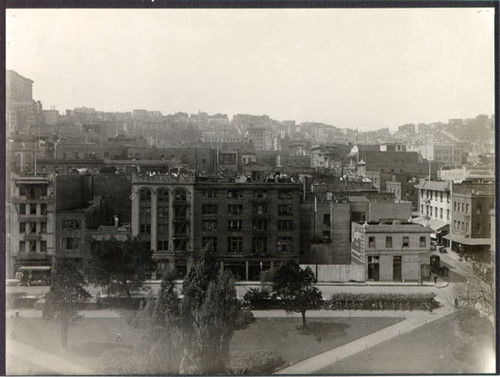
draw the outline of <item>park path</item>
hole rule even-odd
[[[56,374],[67,375],[93,375],[97,373],[90,369],[72,363],[62,358],[58,357],[25,344],[11,339],[6,339],[6,369],[7,375],[25,375],[30,373],[24,365],[12,365],[11,360],[17,358],[31,364],[50,371]],[[8,356],[13,356],[13,358]]]
[[[412,331],[420,327],[450,314],[452,311],[449,306],[445,306],[432,313],[420,312],[406,312],[404,320],[393,325],[385,328],[341,346],[317,355],[275,372],[275,374],[311,374],[319,371],[334,363],[370,348],[393,338]],[[353,311],[351,316],[401,316],[401,311],[380,311],[376,312],[358,311]],[[336,312],[341,316],[344,312]]]

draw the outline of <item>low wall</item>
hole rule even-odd
[[[310,264],[303,264],[299,265],[303,268],[310,267],[314,273],[318,282],[344,282],[355,281],[360,282],[365,280],[364,275],[364,266],[351,264],[352,265],[332,265]]]

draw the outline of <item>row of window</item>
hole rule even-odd
[[[386,236],[385,245],[386,248],[393,248],[393,240],[392,236]],[[410,245],[410,237],[406,236],[404,236],[402,240],[402,244],[400,246],[403,247],[409,247]],[[369,242],[368,247],[373,248],[377,247],[376,246],[376,237],[372,236],[369,237]],[[427,237],[425,236],[420,236],[419,239],[419,246],[421,247],[425,247],[427,242]],[[396,247],[399,247],[399,245],[396,245]]]
[[[465,212],[463,213],[469,214],[469,203],[466,203],[455,201],[453,203],[453,210],[457,212]],[[476,205],[476,215],[480,215],[482,210],[482,205],[483,204],[479,203],[477,204]]]
[[[35,223],[37,222],[30,222],[24,223],[26,222],[20,222],[19,225],[19,233],[22,234],[26,233],[28,234],[37,233],[37,229],[38,227],[38,233],[47,233],[47,223],[45,222]],[[39,225],[37,226],[37,224],[41,224]]]
[[[243,237],[227,237],[227,253],[241,253],[243,250]],[[277,237],[277,249],[278,253],[291,253],[293,249],[293,237]],[[268,251],[267,244],[267,237],[252,237],[252,251],[259,253],[264,253]],[[214,250],[217,250],[217,237],[202,237],[202,248],[210,247]]]
[[[434,191],[430,190],[426,191],[427,190],[421,190],[421,198],[426,198],[432,200],[438,200],[438,198],[441,202],[443,199],[443,192],[439,191]],[[446,194],[446,199],[449,203],[450,196],[450,194],[448,191]]]
[[[176,189],[174,192],[174,201],[185,202],[187,201],[187,191],[183,189]],[[139,198],[141,203],[144,202],[151,202],[151,191],[148,189],[142,189],[139,193]],[[169,195],[169,191],[165,189],[159,189],[157,195],[158,201],[168,201]]]
[[[42,240],[43,241],[19,241],[19,252],[29,252],[34,253],[36,252],[38,248],[38,243],[40,252],[46,252],[47,250],[47,242]]]
[[[295,230],[295,225],[293,221],[287,220],[277,220],[277,227],[279,231],[291,231]],[[252,230],[268,230],[269,226],[269,221],[266,219],[257,219],[252,221]],[[202,231],[218,231],[218,220],[202,220]],[[238,231],[243,229],[243,220],[239,219],[232,220],[227,220],[227,230],[232,231]]]
[[[467,222],[454,220],[453,227],[454,230],[459,230],[467,232],[469,231],[469,223]],[[482,224],[478,222],[477,224],[476,222],[476,231],[481,232],[482,230]],[[491,230],[491,222],[489,225],[489,230]]]
[[[227,190],[227,199],[243,199],[243,190]],[[216,199],[221,191],[213,190],[204,190],[202,195],[204,199]],[[292,199],[294,191],[284,190],[279,190],[278,193],[278,199]],[[264,199],[268,197],[268,193],[264,190],[256,190],[251,192],[254,198],[260,198]]]
[[[40,204],[40,210],[38,213],[37,208],[38,204],[34,203],[30,204],[26,204],[22,203],[23,204],[19,204],[19,214],[22,215],[46,215],[47,213],[47,204],[44,203]]]
[[[23,196],[30,200],[38,200],[42,198],[47,196],[47,186],[45,185],[39,186],[31,185],[27,186],[22,184],[19,188],[19,192],[20,196]]]
[[[421,204],[421,213],[426,215],[430,217],[438,217],[443,220],[443,208],[433,207],[428,205],[424,207],[424,204]],[[450,220],[450,212],[448,208],[446,211],[446,220]],[[425,212],[424,210],[425,207]]]
[[[202,215],[218,215],[218,204],[202,204]],[[268,206],[265,204],[254,204],[252,207],[252,214],[268,214]],[[230,204],[227,208],[228,213],[231,215],[238,215],[242,214],[243,210],[243,205],[235,204]],[[278,215],[293,215],[293,205],[278,205]]]

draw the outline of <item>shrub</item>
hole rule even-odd
[[[324,304],[325,309],[334,310],[404,310],[408,311],[415,310],[420,310],[431,311],[439,307],[439,303],[435,298],[434,293],[428,294],[362,294],[340,293],[334,295],[328,300]]]
[[[270,300],[271,296],[267,290],[262,290],[258,288],[252,288],[247,291],[243,297],[244,302],[243,306],[250,309],[262,309],[263,306],[265,306],[265,301]]]
[[[230,371],[231,374],[266,374],[271,373],[284,364],[284,361],[280,355],[273,351],[257,351],[249,354],[235,355],[231,358]]]
[[[235,323],[236,330],[240,330],[244,329],[250,324],[254,322],[255,322],[255,318],[252,312],[251,311],[246,309],[241,309],[238,313]]]

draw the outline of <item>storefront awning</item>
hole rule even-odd
[[[432,219],[431,219],[424,217],[419,217],[411,219],[412,224],[413,223],[419,224],[421,225],[430,227],[433,231],[438,232],[446,228],[447,227],[449,227],[449,223],[443,221]]]
[[[491,243],[491,239],[489,238],[468,238],[460,235],[454,234],[449,234],[442,237],[446,239],[459,243],[466,245],[490,245]]]
[[[51,270],[51,267],[49,266],[22,266],[17,270],[20,271],[47,271]]]

